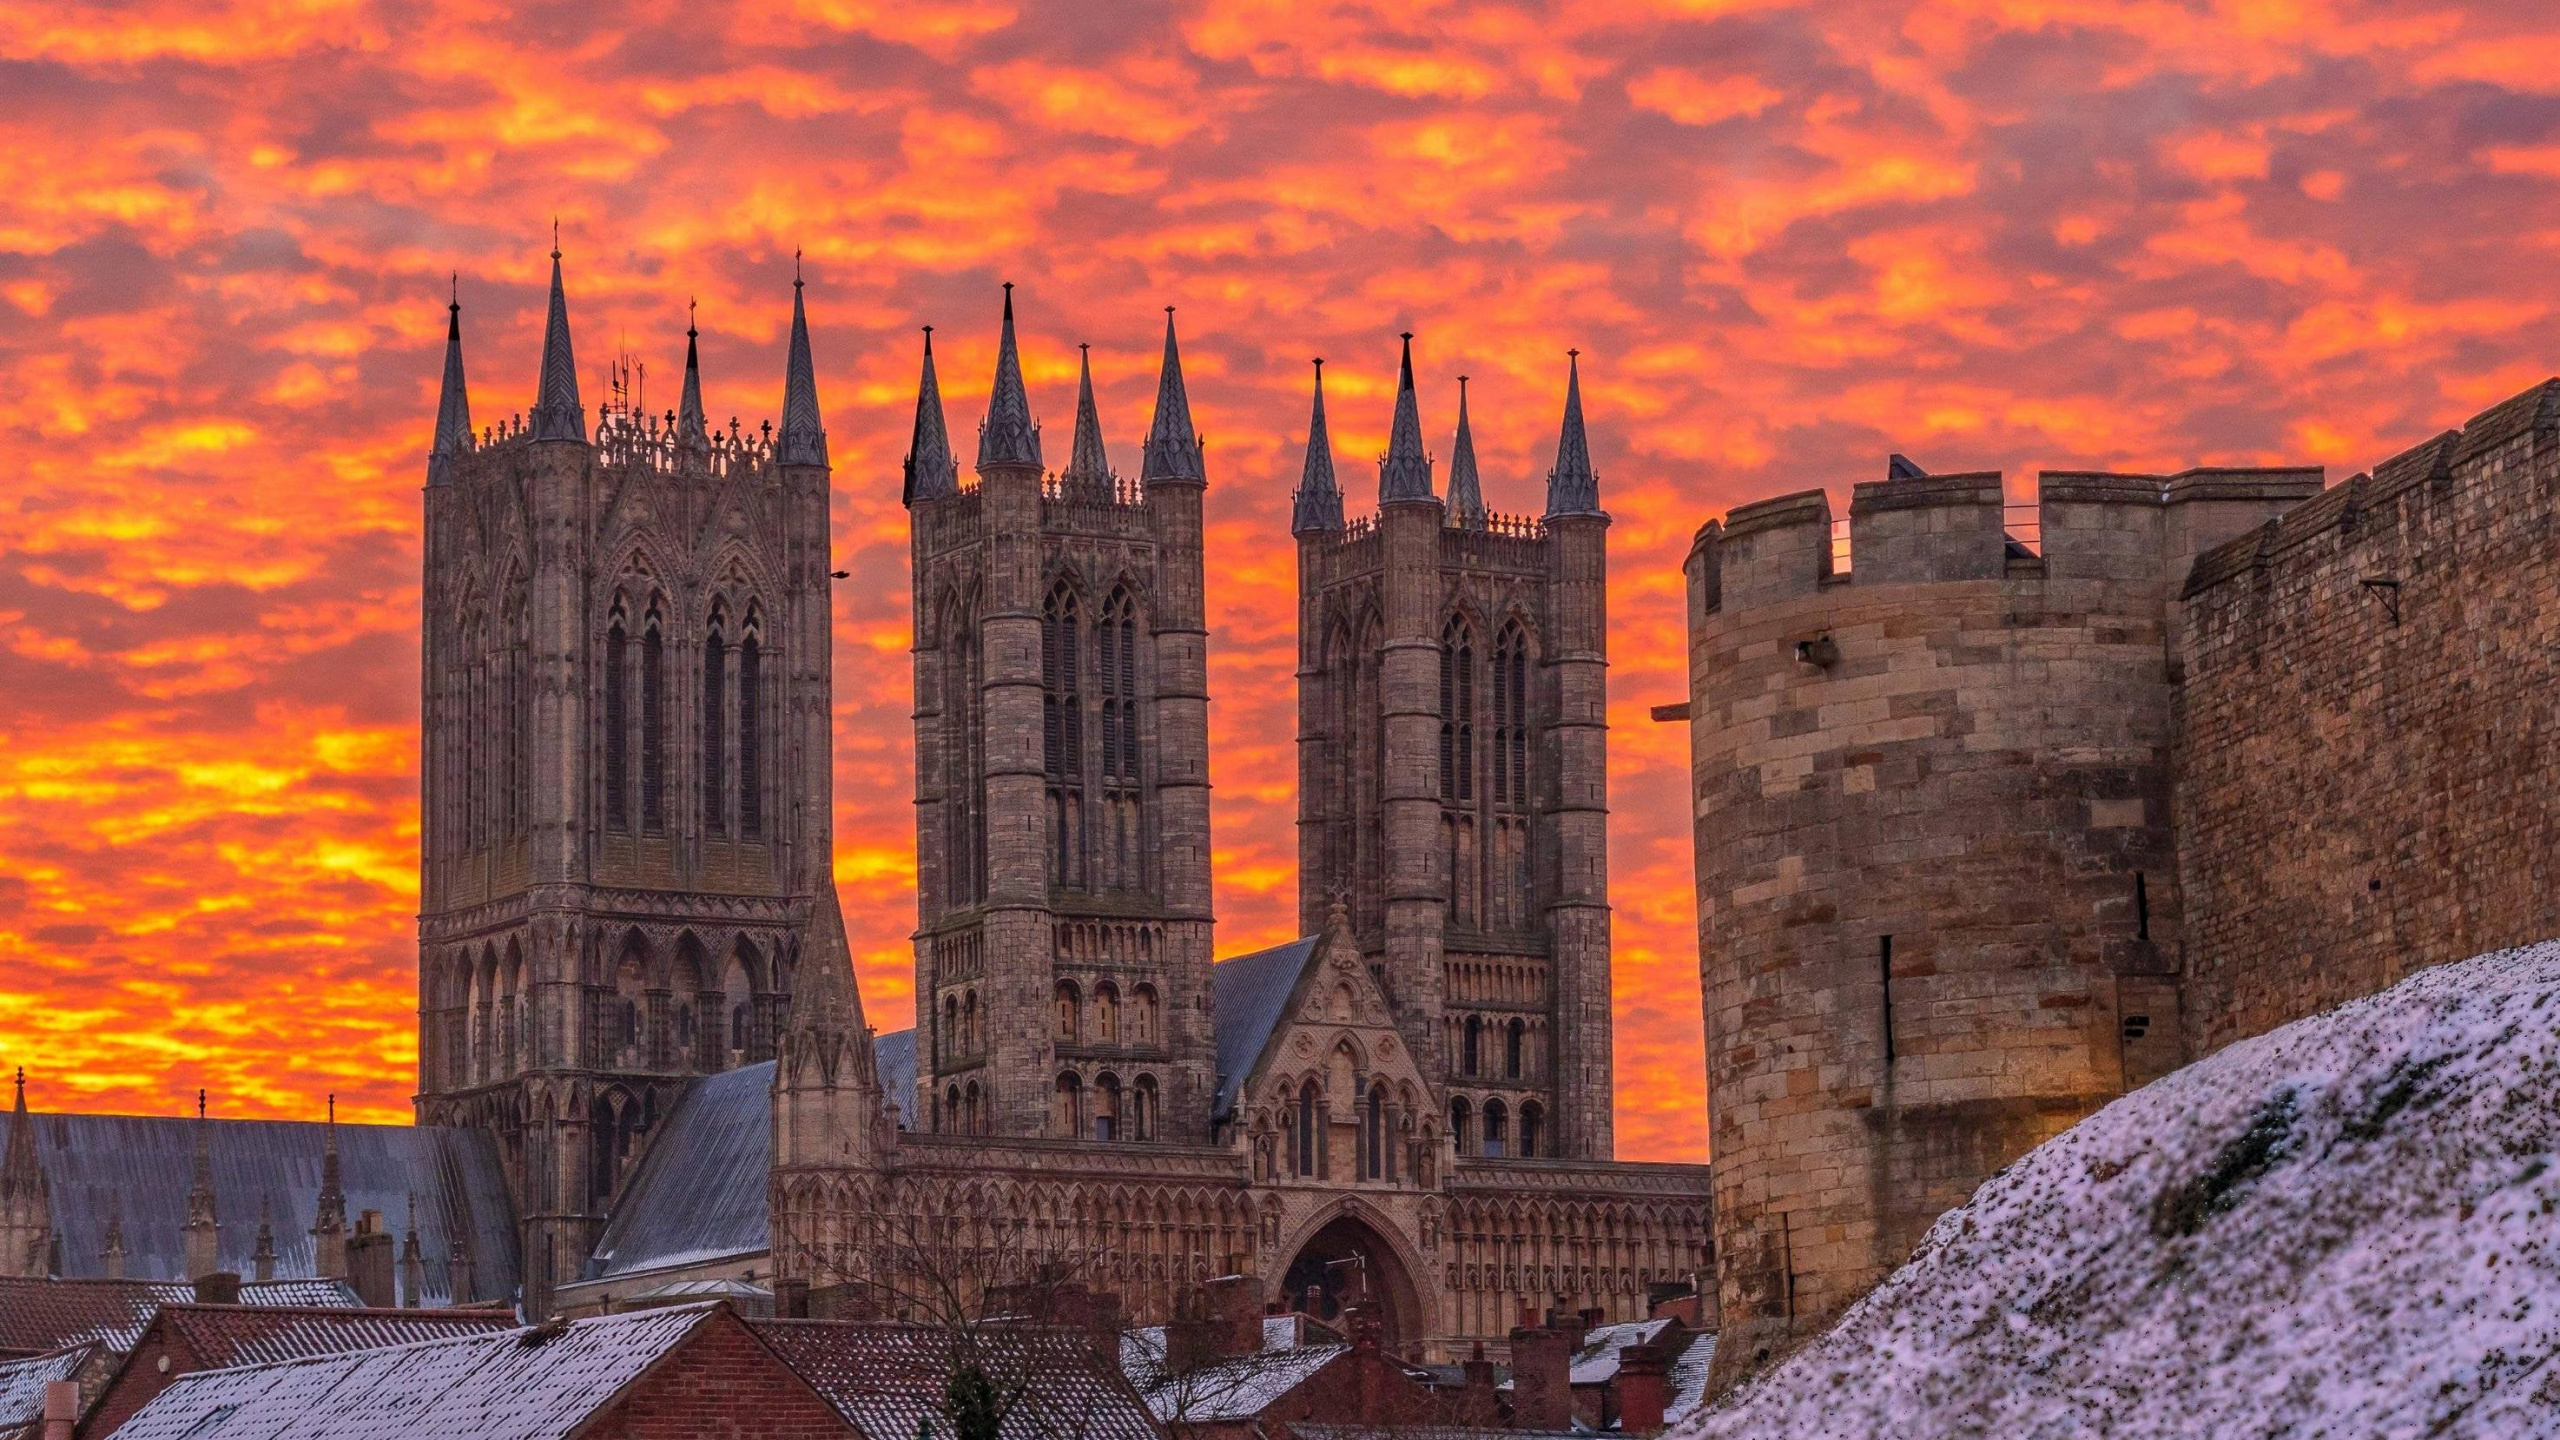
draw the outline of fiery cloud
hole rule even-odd
[[[1307,356],[1325,354],[1346,473],[1383,446],[1394,332],[1417,330],[1427,424],[1445,450],[1459,371],[1473,375],[1477,441],[1495,508],[1535,511],[1559,408],[1563,349],[1580,346],[1612,534],[1619,1107],[1623,1154],[1697,1159],[1705,1150],[1683,734],[1645,717],[1684,688],[1678,561],[1696,524],[1744,498],[1874,475],[1889,448],[1948,465],[2162,467],[2197,461],[2365,463],[2557,368],[2547,281],[2560,239],[2560,22],[2532,6],[2397,0],[1696,0],[1672,4],[1212,3],[1094,7],[834,0],[625,8],[300,0],[21,2],[0,38],[0,461],[0,1056],[35,1070],[48,1106],[169,1112],[200,1082],[229,1114],[310,1114],[332,1089],[369,1119],[405,1116],[412,1064],[418,512],[448,273],[459,271],[476,415],[493,420],[530,402],[548,224],[561,221],[582,351],[592,365],[626,346],[672,394],[687,297],[700,297],[711,408],[751,426],[777,409],[791,252],[804,248],[837,476],[839,872],[874,1019],[901,1025],[911,1004],[904,522],[896,500],[919,323],[942,325],[944,384],[964,436],[991,372],[996,281],[1018,280],[1036,404],[1063,441],[1077,340],[1090,341],[1115,458],[1133,468],[1150,398],[1158,306],[1178,304],[1209,458],[1221,950],[1282,939],[1292,916],[1292,551],[1284,529],[1301,450]]]

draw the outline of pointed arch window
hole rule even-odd
[[[738,649],[738,807],[740,835],[750,841],[763,839],[763,719],[761,671],[764,657],[760,633],[761,617],[757,606],[749,604]]]
[[[1043,735],[1044,769],[1049,781],[1050,879],[1054,885],[1081,889],[1087,883],[1084,826],[1083,677],[1079,645],[1081,609],[1074,591],[1062,583],[1052,590],[1044,607],[1042,631]]]
[[[628,827],[630,810],[627,793],[629,761],[629,707],[627,667],[627,620],[619,601],[612,612],[606,636],[604,661],[605,795],[606,820],[609,828],[622,829]]]
[[[1507,1110],[1500,1099],[1487,1099],[1482,1112],[1481,1154],[1499,1159],[1507,1153]]]
[[[1106,601],[1095,627],[1097,671],[1100,691],[1100,768],[1103,782],[1105,814],[1095,838],[1104,884],[1115,889],[1141,888],[1144,863],[1140,777],[1141,712],[1137,679],[1138,640],[1133,599],[1126,587],[1116,587]]]
[[[715,602],[704,640],[701,704],[701,746],[700,799],[706,833],[724,837],[728,832],[726,781],[726,736],[728,657],[725,635],[726,621],[724,607]]]
[[[1539,1155],[1543,1137],[1544,1120],[1542,1108],[1537,1102],[1523,1102],[1520,1110],[1517,1154],[1524,1158],[1534,1158]]]
[[[977,723],[981,705],[979,635],[964,604],[954,599],[943,625],[943,804],[947,906],[972,905],[983,894],[982,793],[982,729]]]
[[[1443,722],[1440,748],[1441,794],[1444,800],[1464,803],[1474,796],[1474,749],[1475,653],[1472,634],[1463,617],[1453,617],[1445,625],[1441,644],[1440,693]]]
[[[664,724],[665,719],[663,622],[659,605],[653,601],[644,621],[641,645],[640,711],[641,826],[645,833],[658,834],[664,831],[665,765]]]

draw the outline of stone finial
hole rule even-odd
[[[1301,535],[1342,530],[1343,526],[1343,501],[1336,475],[1325,410],[1322,380],[1322,358],[1313,359],[1314,377],[1312,406],[1301,483],[1294,496],[1292,532]]]
[[[829,462],[814,376],[814,367],[803,298],[804,284],[798,275],[796,251],[792,322],[787,357],[786,384],[776,461],[777,465],[826,467]]]
[[[260,1282],[272,1281],[275,1277],[277,1260],[272,1223],[272,1198],[262,1195],[255,1249],[252,1259],[254,1279]]]
[[[206,1091],[200,1089],[191,1168],[191,1181],[186,1200],[185,1245],[187,1276],[190,1280],[219,1271],[219,1226],[210,1157]]]
[[[692,302],[688,302],[687,351],[680,403],[674,427],[679,445],[690,449],[708,452],[710,441],[702,398],[698,350],[698,330],[694,322]]]
[[[1144,483],[1167,481],[1205,484],[1205,469],[1202,448],[1195,431],[1176,339],[1173,307],[1167,305],[1165,337],[1156,404],[1151,427],[1145,443],[1141,477]]]
[[[460,331],[457,274],[454,293],[449,305],[448,339],[436,421],[428,468],[429,485],[447,484],[451,462],[471,447],[472,435]]]
[[[1411,333],[1405,331],[1389,446],[1380,463],[1380,504],[1435,500],[1431,462],[1424,449],[1411,361]]]
[[[950,446],[932,350],[932,325],[924,326],[924,353],[910,450],[904,461],[905,478],[901,503],[911,506],[919,500],[940,499],[957,493],[956,460]]]
[[[1482,497],[1470,422],[1467,391],[1468,377],[1460,375],[1460,404],[1453,448],[1448,497],[1448,523],[1459,528],[1482,529],[1486,524],[1486,512]]]
[[[1100,424],[1090,373],[1089,345],[1080,345],[1080,378],[1071,457],[1062,479],[1091,482],[1107,481],[1111,475]]]
[[[1569,350],[1568,388],[1555,468],[1550,473],[1546,516],[1552,518],[1563,516],[1600,516],[1598,478],[1591,464],[1578,381],[1578,350]]]
[[[548,308],[537,397],[529,416],[532,440],[584,443],[586,439],[559,252],[555,238]]]
[[[125,1259],[128,1251],[123,1232],[121,1198],[121,1190],[111,1190],[109,1216],[102,1239],[100,1256],[106,1278],[123,1279]]]
[[[311,1233],[315,1243],[315,1273],[322,1278],[348,1278],[347,1236],[348,1224],[340,1155],[334,1116],[334,1094],[328,1096],[321,1183],[316,1202],[315,1222]]]
[[[993,469],[1012,468],[1040,469],[1042,461],[1038,428],[1031,415],[1020,367],[1012,301],[1012,283],[1006,282],[998,360],[988,411],[981,428],[977,467],[982,475]]]
[[[404,1308],[422,1308],[425,1273],[424,1259],[417,1223],[416,1193],[412,1190],[407,1193],[407,1222],[399,1258],[401,1303]]]

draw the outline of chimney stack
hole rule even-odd
[[[355,1233],[346,1242],[348,1279],[364,1306],[376,1308],[395,1308],[397,1301],[394,1280],[393,1240],[385,1227],[382,1212],[369,1209],[360,1214]]]
[[[80,1415],[79,1389],[76,1380],[46,1381],[42,1394],[42,1440],[71,1440]]]
[[[193,1282],[195,1303],[207,1305],[238,1305],[241,1301],[241,1276],[235,1272],[213,1272],[196,1277]]]
[[[1571,1427],[1573,1415],[1569,1365],[1579,1336],[1572,1330],[1550,1327],[1514,1329],[1510,1338],[1513,1391],[1513,1427],[1561,1432]]]

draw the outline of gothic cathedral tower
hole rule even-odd
[[[527,1310],[546,1314],[554,1287],[579,1275],[622,1180],[687,1078],[771,1057],[782,1034],[803,941],[822,906],[831,910],[829,468],[797,280],[780,433],[713,429],[705,415],[691,329],[680,409],[658,418],[615,403],[590,423],[580,398],[558,255],[555,249],[538,395],[529,420],[472,432],[455,304],[426,492],[419,1122],[484,1128],[499,1138],[521,1223]]]
[[[1436,492],[1419,418],[1407,335],[1375,519],[1344,520],[1318,373],[1306,460],[1293,518],[1300,562],[1299,753],[1300,929],[1315,934],[1339,900],[1424,1065],[1442,1088],[1460,1154],[1605,1159],[1612,1155],[1610,968],[1606,835],[1606,526],[1589,457],[1575,363],[1569,372],[1562,433],[1542,519],[1489,514],[1482,499],[1463,379],[1446,499]]]
[[[928,335],[904,495],[911,512],[919,925],[915,936],[920,1047],[916,1123],[942,1133],[1205,1144],[1215,1079],[1209,974],[1212,955],[1202,534],[1204,478],[1169,312],[1155,413],[1135,484],[1109,465],[1086,363],[1068,465],[1048,474],[1021,375],[1008,285],[993,392],[979,438],[975,487],[962,488],[949,442]]]

